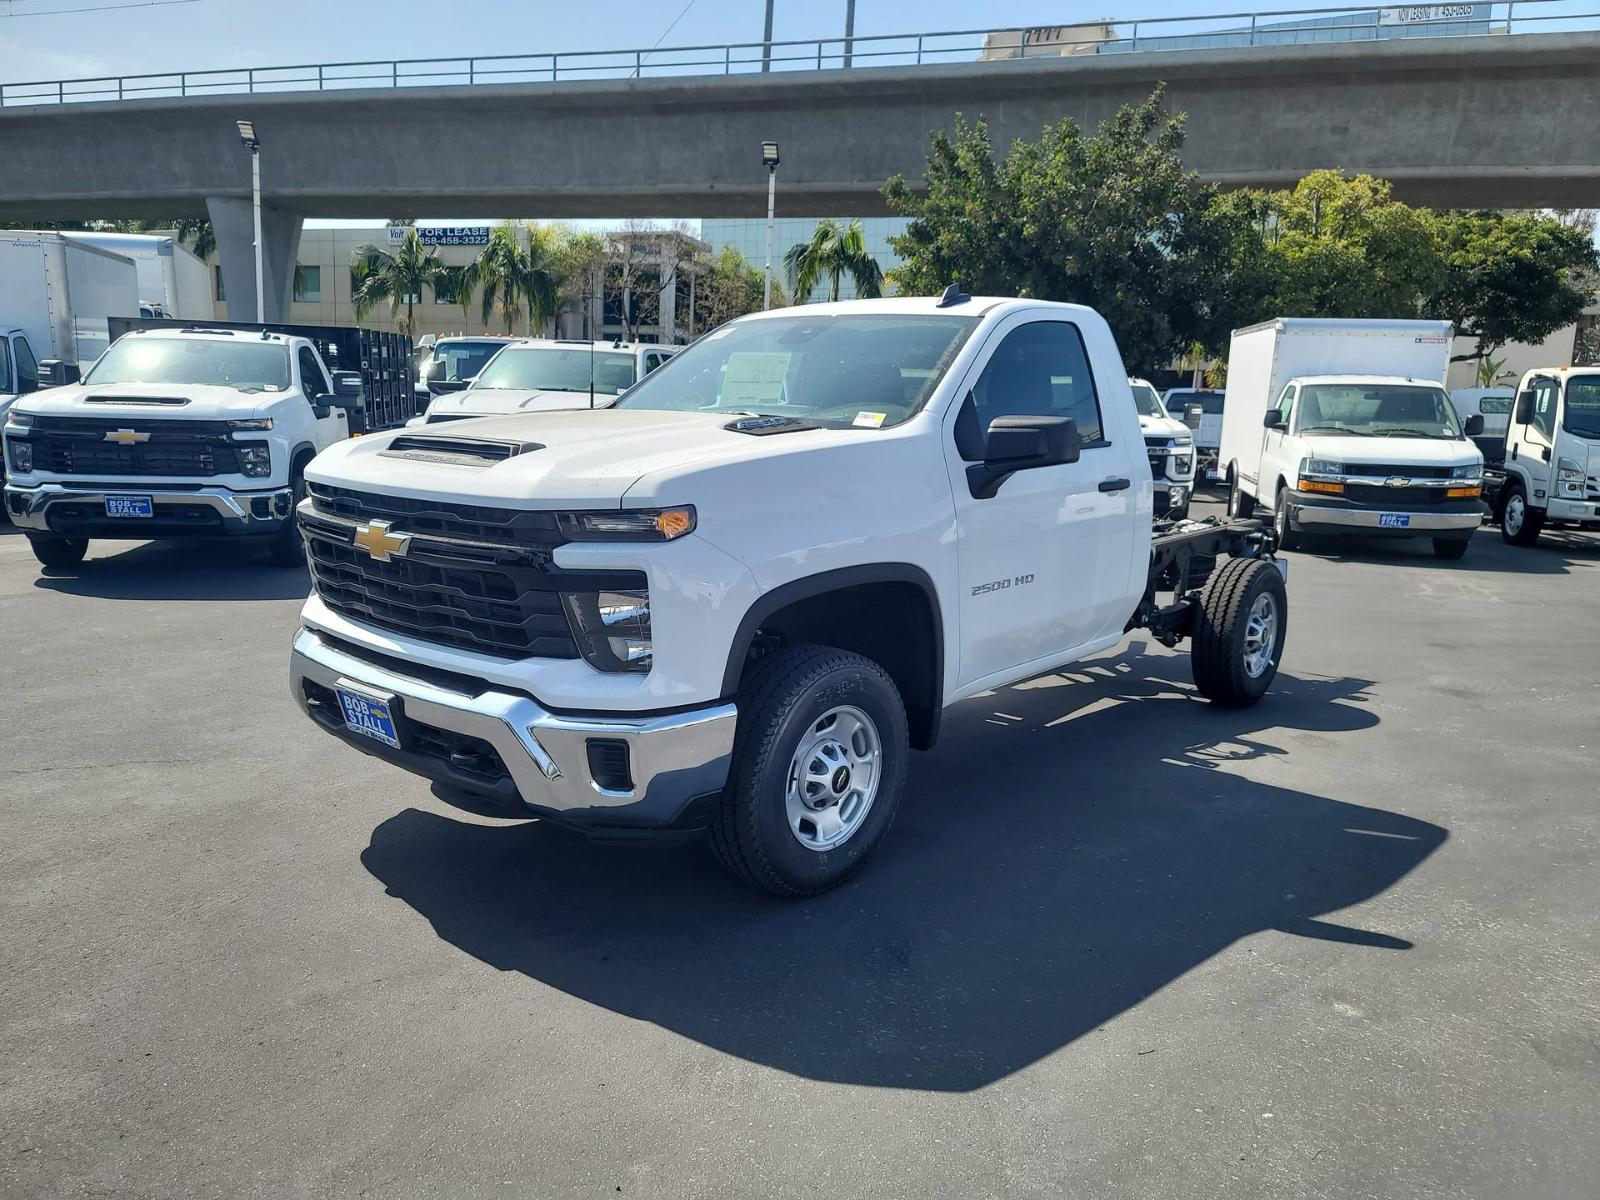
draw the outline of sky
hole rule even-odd
[[[543,0],[291,0],[0,0],[0,82],[357,60],[645,47],[760,41],[764,0],[659,0],[653,3],[553,3]],[[1316,0],[1268,0],[1256,6],[1236,0],[1136,0],[1112,5],[1103,0],[990,0],[979,6],[967,0],[857,0],[856,31],[862,35],[1080,23],[1101,20],[1109,10],[1140,17],[1189,16],[1263,8],[1318,7]],[[845,0],[776,0],[774,37],[779,40],[838,36],[843,30]]]

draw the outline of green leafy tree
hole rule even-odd
[[[463,313],[463,331],[470,320],[471,308],[476,299],[480,281],[480,262],[475,259],[468,263],[442,266],[433,281],[436,300],[447,294]]]
[[[526,315],[530,335],[558,312],[558,274],[561,233],[556,227],[532,225],[526,227],[527,241],[516,224],[504,223],[492,229],[489,242],[477,261],[481,290],[481,309],[486,328],[498,310],[505,335],[513,334],[517,323]]]
[[[594,232],[565,230],[559,247],[555,262],[559,285],[558,306],[564,308],[570,306],[578,309],[582,317],[582,337],[593,338],[598,324],[594,310],[594,301],[602,286],[602,274],[608,255],[605,240]]]
[[[1537,343],[1578,320],[1595,295],[1595,283],[1600,266],[1591,234],[1580,225],[1542,214],[1505,214],[1493,212],[1446,212],[1434,217],[1443,268],[1442,275],[1427,301],[1430,312],[1454,322],[1458,335],[1474,339],[1474,351],[1457,357],[1457,361],[1483,360],[1509,342]]]
[[[353,253],[351,263],[352,275],[356,285],[353,297],[356,319],[363,320],[378,305],[387,303],[402,333],[415,334],[414,306],[425,285],[432,286],[445,266],[432,249],[423,244],[415,229],[410,229],[401,244],[391,253],[372,243],[362,243]],[[397,317],[402,303],[405,308],[405,317]]]
[[[1183,119],[1167,117],[1159,87],[1142,105],[1124,107],[1090,135],[1069,119],[1046,128],[1038,141],[1016,140],[1002,161],[996,158],[985,121],[969,125],[959,116],[953,134],[934,133],[921,195],[898,175],[883,189],[889,211],[912,218],[905,234],[891,241],[905,263],[889,273],[892,282],[907,293],[936,294],[953,281],[973,291],[1091,304],[1108,320],[1127,361],[1145,368],[1168,363],[1194,342],[1218,346],[1233,325],[1231,282],[1221,277],[1228,268],[1230,241],[1241,217],[1182,165]]]
[[[802,300],[809,297],[819,281],[827,280],[830,301],[838,301],[841,282],[846,275],[853,281],[858,297],[871,298],[882,295],[883,273],[875,258],[867,249],[861,220],[854,220],[846,227],[831,218],[819,221],[809,241],[795,244],[784,256],[784,266],[790,289],[795,297]]]
[[[561,304],[561,275],[565,245],[564,231],[559,225],[530,223],[525,228],[526,238],[523,269],[519,285],[527,310],[529,336],[541,331],[559,315]]]
[[[745,314],[761,311],[763,306],[764,270],[752,264],[735,248],[726,246],[696,266],[696,297],[693,334],[699,335]],[[774,280],[773,307],[785,307],[788,302],[779,281]]]

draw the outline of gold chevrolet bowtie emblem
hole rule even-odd
[[[412,535],[400,533],[389,533],[390,522],[378,520],[358,526],[352,542],[367,552],[375,561],[386,562],[396,556],[405,556]]]
[[[117,429],[108,431],[104,435],[104,440],[126,446],[148,441],[152,435],[147,432],[138,432],[131,429]]]

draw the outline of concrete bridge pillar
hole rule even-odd
[[[257,319],[256,306],[254,234],[252,203],[247,199],[208,197],[205,201],[215,233],[229,320],[250,321]],[[265,283],[263,321],[281,323],[290,320],[294,271],[303,223],[302,216],[262,205],[263,262]]]

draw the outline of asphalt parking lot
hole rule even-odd
[[[82,569],[41,576],[20,535],[0,528],[0,613],[7,636],[0,858],[0,1194],[126,1196],[1471,1196],[1592,1196],[1600,1171],[1600,770],[1600,538],[1552,535],[1528,552],[1484,529],[1464,562],[1436,562],[1424,542],[1331,545],[1291,554],[1289,645],[1281,676],[1258,709],[1223,713],[1193,698],[1186,658],[1141,639],[1076,670],[969,702],[948,714],[940,748],[918,758],[898,827],[865,874],[823,899],[788,905],[740,888],[698,850],[599,849],[551,827],[471,818],[435,800],[424,782],[356,754],[310,727],[288,700],[284,667],[306,576],[269,567],[246,549],[97,544]]]

